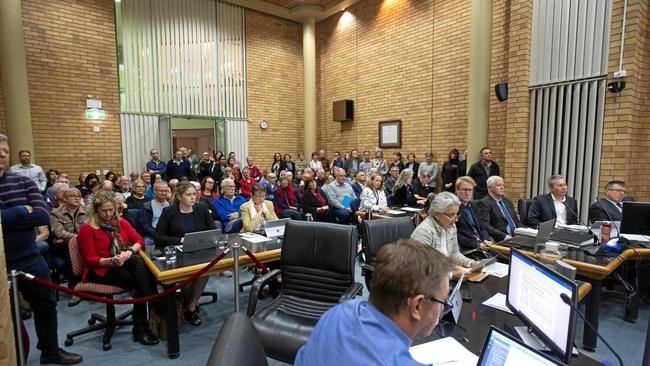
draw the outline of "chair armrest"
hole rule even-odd
[[[374,272],[374,265],[366,264],[361,265],[362,271],[364,273],[370,272],[370,273]]]
[[[341,295],[339,299],[339,303],[342,303],[348,300],[353,299],[356,295],[362,291],[363,287],[362,283],[355,282],[354,283],[350,285],[346,291]]]
[[[263,286],[276,277],[281,273],[281,269],[275,269],[258,278],[258,279],[253,282],[251,289],[247,310],[247,314],[250,318],[254,315],[256,308],[259,293]]]

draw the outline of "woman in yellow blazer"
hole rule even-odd
[[[245,203],[240,206],[240,215],[242,219],[243,227],[242,232],[252,232],[262,230],[262,222],[277,220],[279,220],[275,213],[273,204],[271,201],[265,200],[266,192],[265,187],[258,183],[253,186],[251,190],[251,198]]]

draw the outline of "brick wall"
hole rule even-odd
[[[117,65],[115,49],[114,0],[79,0],[71,2],[64,0],[23,0],[22,6],[29,90],[35,150],[35,162],[45,169],[54,168],[67,172],[73,177],[83,170],[95,170],[101,167],[121,171],[122,167],[117,78]],[[85,118],[86,99],[90,96],[101,101],[107,117],[101,124],[101,133],[93,133],[89,122]]]
[[[2,80],[0,76],[0,133],[6,134],[6,122],[4,108],[4,100],[2,88],[3,88],[2,81]]]
[[[605,101],[605,113],[600,181],[600,186],[604,187],[607,181],[614,179],[624,179],[628,184],[628,192],[639,200],[650,201],[650,188],[647,184],[647,177],[650,173],[647,163],[650,158],[650,150],[646,147],[650,141],[650,109],[648,105],[650,101],[649,82],[647,76],[650,71],[650,41],[647,36],[650,29],[647,16],[649,4],[647,0],[630,0],[628,4],[628,8],[623,65],[627,72],[626,87],[620,94],[607,93]],[[614,2],[613,6],[608,69],[609,70],[608,81],[612,81],[612,73],[618,69],[620,49],[621,24],[623,12],[623,3]]]
[[[379,142],[378,122],[382,120],[402,119],[402,148],[385,150],[385,157],[398,149],[403,153],[412,152],[421,160],[426,149],[433,148],[437,161],[442,162],[451,147],[465,147],[468,93],[469,33],[469,2],[427,2],[364,0],[347,9],[347,13],[340,13],[317,23],[318,144],[326,148],[329,154],[334,150],[373,149]],[[355,103],[355,118],[353,122],[333,122],[332,117],[332,101],[351,98]]]
[[[4,249],[4,243],[2,234],[2,230],[0,230],[0,329],[2,330],[0,333],[0,365],[17,365],[17,358],[15,350],[15,342],[11,311],[9,289],[7,285],[7,276]]]
[[[303,146],[303,64],[302,55],[302,25],[275,17],[247,9],[245,13],[246,35],[247,99],[247,106],[250,123],[248,135],[249,141],[249,153],[261,167],[270,167],[274,152],[289,153],[295,158]],[[263,131],[259,126],[261,119],[269,121],[269,128]]]

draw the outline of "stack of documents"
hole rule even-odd
[[[411,356],[417,361],[423,364],[441,366],[475,366],[478,361],[478,357],[472,353],[452,337],[447,337],[437,340],[421,344],[410,348]]]

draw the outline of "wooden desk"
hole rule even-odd
[[[602,281],[626,261],[650,259],[650,249],[640,248],[626,250],[616,257],[596,257],[586,254],[582,250],[576,249],[570,249],[563,261],[576,268],[578,276],[581,276],[591,283],[591,290],[587,299],[585,315],[597,330],[598,329],[600,305],[602,286]],[[585,326],[583,336],[583,347],[590,351],[595,351],[597,344],[597,334],[589,327]],[[636,319],[638,311],[638,303],[639,299],[637,295],[631,306],[626,308],[626,319]],[[490,249],[505,256],[509,256],[511,251],[510,247],[503,245],[493,245]],[[532,257],[538,256],[529,250],[522,250],[523,253]]]
[[[175,263],[168,264],[163,260],[158,260],[153,257],[154,248],[149,247],[144,251],[139,251],[147,267],[152,273],[158,282],[162,284],[165,289],[173,287],[177,283],[190,277],[214,259],[217,255],[217,249],[208,249],[192,253],[180,254]],[[180,347],[178,327],[178,317],[176,297],[173,292],[166,300],[166,310],[165,319],[167,334],[167,351],[169,358],[174,359],[180,356]],[[272,262],[280,259],[282,241],[278,239],[263,243],[255,244],[244,241],[236,234],[229,234],[228,238],[229,244],[238,243],[250,250],[262,262]],[[231,251],[227,256],[222,259],[202,276],[206,276],[233,269],[234,261]],[[240,267],[254,264],[252,260],[241,249],[239,259]],[[158,257],[165,256],[159,253]]]

